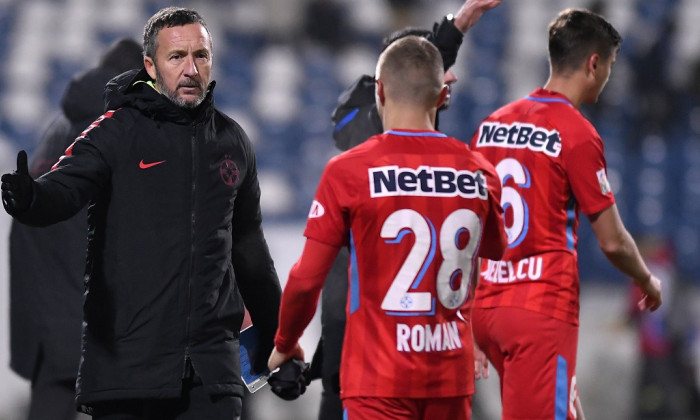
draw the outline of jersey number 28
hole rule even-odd
[[[438,243],[436,230],[432,222],[414,209],[403,209],[393,212],[385,221],[381,230],[381,237],[386,239],[386,243],[400,243],[407,233],[412,232],[416,238],[414,244],[395,277],[382,303],[382,309],[395,315],[429,314],[435,311],[435,299],[431,292],[414,292],[424,279],[426,271],[433,262],[438,244],[443,258],[440,264],[436,281],[437,298],[444,307],[452,309],[462,306],[467,296],[473,267],[480,240],[482,228],[480,219],[474,211],[467,209],[460,209],[453,212],[444,219],[440,230]],[[460,246],[461,235],[468,235],[466,246]],[[462,279],[459,285],[455,284],[461,274]]]

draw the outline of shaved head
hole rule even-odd
[[[422,105],[428,108],[435,106],[439,98],[444,82],[444,74],[442,58],[438,50],[430,41],[418,36],[407,36],[392,43],[379,57],[376,70],[377,79],[383,83],[386,99],[398,103]]]

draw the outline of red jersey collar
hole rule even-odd
[[[565,103],[574,108],[572,102],[565,96],[559,93],[542,88],[537,88],[529,95],[524,98],[530,100],[541,102],[558,102]]]

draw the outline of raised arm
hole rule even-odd
[[[501,0],[467,0],[461,7],[458,12],[454,16],[454,24],[457,29],[464,34],[470,28],[474,25],[485,12],[497,6],[501,3]]]
[[[464,35],[470,27],[472,27],[486,11],[498,5],[501,0],[467,0],[457,12],[456,15],[448,15],[444,17],[440,23],[435,22],[430,39],[436,46],[440,52],[443,59],[444,69],[447,70],[455,64],[458,52],[463,40]]]

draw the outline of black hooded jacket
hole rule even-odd
[[[375,102],[375,83],[374,76],[362,75],[339,96],[337,106],[332,112],[331,119],[334,128],[333,135],[336,147],[340,150],[344,151],[354,147],[371,137],[383,131],[382,124]],[[437,47],[442,57],[445,71],[452,67],[456,61],[457,54],[463,40],[463,35],[455,26],[453,20],[445,16],[440,23],[435,22],[432,30],[426,34],[426,38]],[[437,130],[438,116],[437,114],[435,126]]]
[[[10,237],[10,366],[19,375],[34,382],[39,368],[43,379],[75,382],[80,356],[80,345],[87,232],[87,212],[85,208],[72,218],[45,228],[32,227],[13,222]],[[129,69],[141,67],[143,60],[140,43],[129,39],[119,39],[106,50],[97,66],[74,76],[67,86],[61,99],[61,112],[49,125],[32,156],[29,170],[34,178],[47,172],[79,134],[104,112],[104,87],[111,78]]]
[[[108,111],[84,132],[52,171],[35,181],[32,206],[15,217],[23,223],[46,226],[71,216],[88,202],[88,246],[82,351],[77,387],[77,401],[87,412],[91,403],[102,400],[178,397],[190,362],[211,394],[243,395],[237,340],[244,313],[244,302],[261,337],[256,367],[263,367],[272,348],[277,321],[281,289],[261,227],[260,191],[253,148],[242,127],[213,107],[213,81],[202,104],[192,111],[177,106],[153,88],[146,70],[123,73],[108,84],[105,95]]]

